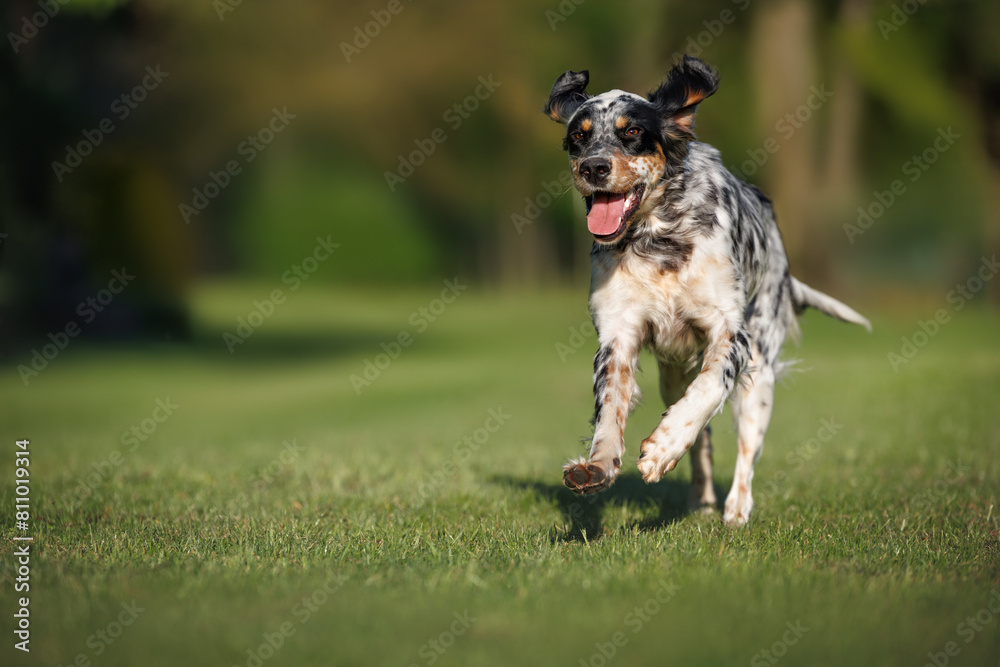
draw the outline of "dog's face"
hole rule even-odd
[[[649,212],[657,203],[663,187],[663,177],[680,166],[686,154],[686,142],[693,138],[693,120],[698,103],[715,92],[718,85],[718,76],[701,60],[687,56],[670,71],[666,81],[646,98],[616,89],[591,98],[585,91],[589,78],[588,72],[566,72],[555,82],[544,112],[555,120],[566,125],[564,147],[568,152],[576,187],[586,199],[588,227],[598,244],[615,244],[624,237],[631,223]]]

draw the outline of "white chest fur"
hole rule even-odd
[[[704,248],[697,248],[689,261],[676,271],[663,270],[655,263],[629,252],[602,251],[594,255],[590,303],[602,346],[616,341],[635,356],[646,344],[658,359],[687,366],[694,363],[705,345],[706,333],[715,330],[734,318],[740,319],[745,301],[740,292],[731,264],[713,256]]]

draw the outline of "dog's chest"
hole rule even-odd
[[[616,338],[638,351],[645,344],[660,361],[687,363],[696,358],[705,346],[705,330],[712,327],[713,305],[719,295],[718,285],[725,273],[719,263],[708,257],[697,263],[689,263],[678,271],[663,271],[658,264],[630,254],[597,253],[594,257],[590,305],[602,344]]]

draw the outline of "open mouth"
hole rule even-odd
[[[644,193],[645,185],[641,183],[624,193],[615,193],[598,191],[586,197],[588,228],[599,243],[614,243],[622,237],[627,227],[627,223],[638,209]]]

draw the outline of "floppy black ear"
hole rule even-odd
[[[719,82],[718,74],[703,61],[697,58],[686,55],[671,69],[665,82],[656,90],[649,94],[648,99],[660,111],[665,134],[675,139],[693,139],[694,116],[699,103],[716,92]]]
[[[565,124],[580,105],[590,97],[585,91],[587,85],[589,81],[589,70],[584,70],[579,72],[567,71],[558,78],[552,88],[549,99],[544,108],[544,113],[559,123]]]

